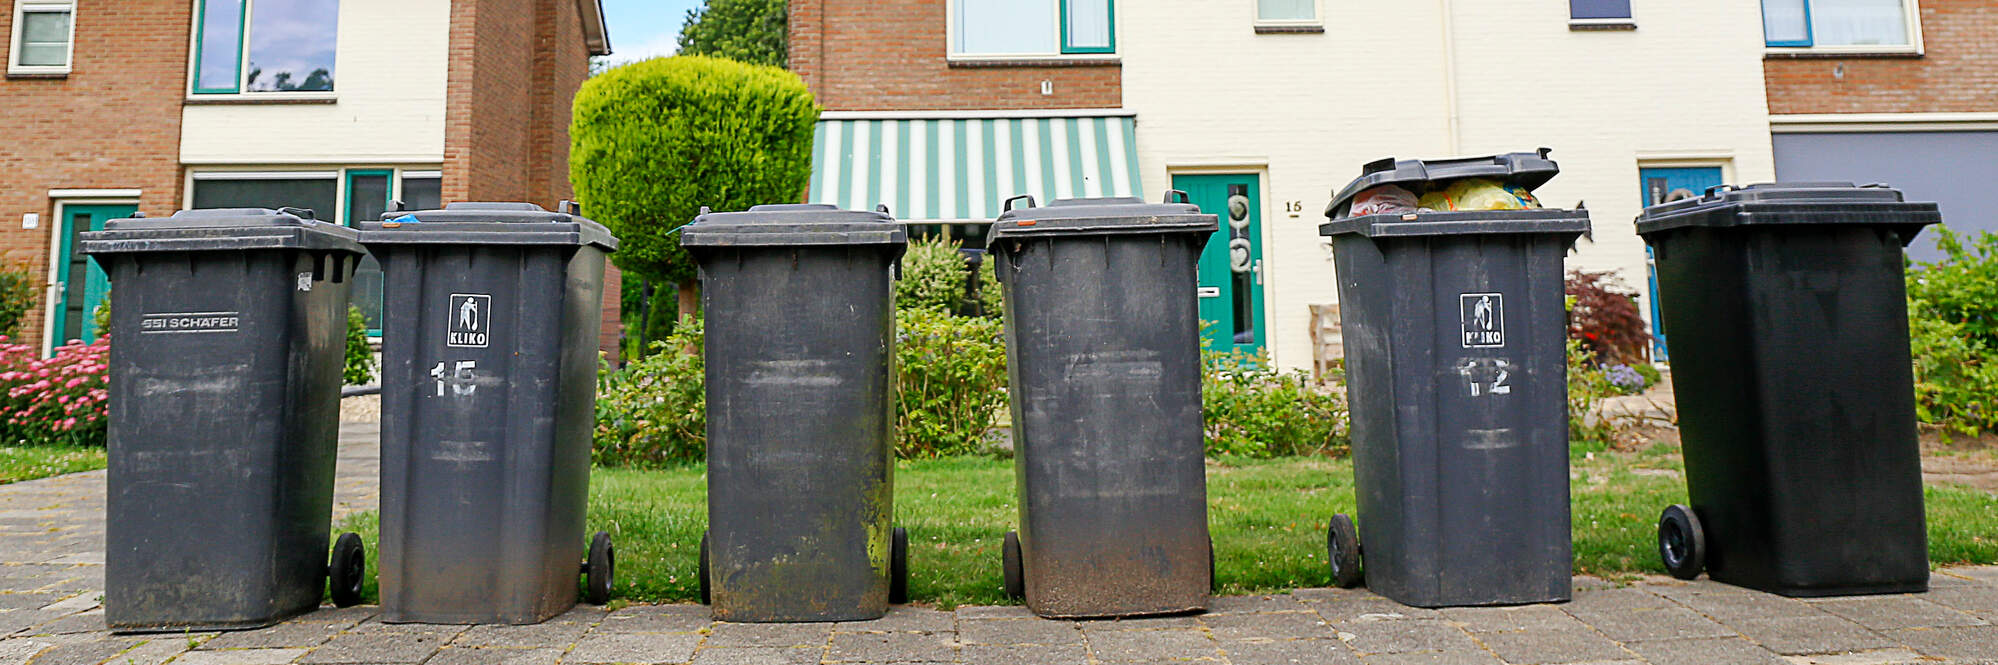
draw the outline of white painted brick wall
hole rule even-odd
[[[1254,34],[1254,0],[1136,0],[1117,4],[1125,106],[1137,112],[1139,154],[1148,196],[1169,189],[1171,172],[1238,167],[1264,173],[1264,254],[1271,353],[1282,367],[1309,368],[1308,304],[1337,302],[1332,262],[1316,231],[1332,192],[1354,178],[1362,164],[1382,157],[1433,158],[1551,147],[1564,172],[1539,192],[1547,205],[1568,207],[1586,199],[1595,224],[1594,242],[1583,241],[1569,267],[1620,270],[1632,286],[1644,292],[1643,245],[1631,227],[1640,206],[1639,162],[1649,158],[1694,157],[1721,159],[1729,183],[1762,182],[1773,178],[1758,4],[1726,0],[1633,0],[1636,32],[1569,31],[1566,2],[1477,0],[1394,2],[1320,0],[1325,34]],[[1442,12],[1450,8],[1459,140],[1451,145]],[[1304,212],[1293,217],[1283,212],[1285,201],[1302,201]]]

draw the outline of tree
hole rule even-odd
[[[688,10],[687,16],[678,40],[679,53],[683,55],[706,55],[722,57],[746,63],[784,67],[788,67],[788,44],[785,0],[706,0],[703,7]]]
[[[571,125],[570,178],[586,214],[612,230],[622,241],[612,260],[621,268],[645,279],[678,284],[682,317],[690,316],[697,304],[694,265],[671,231],[691,221],[703,205],[718,211],[739,211],[758,204],[800,202],[810,177],[814,126],[820,110],[804,83],[795,75],[780,69],[703,56],[677,56],[647,60],[615,67],[585,81],[576,96]]]

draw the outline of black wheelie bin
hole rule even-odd
[[[700,266],[707,404],[709,525],[700,549],[702,595],[717,619],[741,622],[863,621],[883,616],[891,603],[907,602],[906,534],[893,525],[894,406],[894,274],[905,247],[905,230],[886,210],[854,211],[818,204],[759,205],[742,212],[703,213],[682,231],[681,242]]]
[[[1020,525],[1003,540],[1004,585],[1036,614],[1049,617],[1135,616],[1205,610],[1213,582],[1213,553],[1207,527],[1196,266],[1202,247],[1219,224],[1178,192],[1168,192],[1166,204],[1148,204],[1134,198],[1062,199],[1037,208],[1030,197],[1014,197],[992,227],[987,248],[1003,292]]]
[[[385,277],[383,314],[380,587],[385,622],[529,624],[539,622],[575,606],[579,573],[585,580],[584,598],[599,605],[609,599],[615,556],[607,533],[594,533],[585,549],[584,532],[590,470],[604,265],[617,240],[566,202],[554,213],[530,203],[453,203],[440,210],[385,213],[382,221],[361,223],[360,240],[381,263]]]
[[[1590,220],[1583,210],[1539,209],[1529,193],[1559,173],[1543,151],[1433,161],[1384,159],[1365,165],[1361,176],[1336,194],[1320,233],[1332,237],[1341,311],[1360,523],[1336,514],[1328,529],[1328,557],[1336,584],[1352,586],[1361,581],[1361,554],[1368,589],[1407,605],[1429,607],[1560,602],[1571,597],[1571,551],[1566,404],[1564,257]],[[1450,193],[1473,178],[1488,179],[1487,195],[1511,189],[1517,209],[1430,210],[1406,205],[1353,212],[1356,199],[1375,197],[1383,188]]]
[[[1637,228],[1655,255],[1669,347],[1690,504],[1667,507],[1658,526],[1661,557],[1674,576],[1691,580],[1704,569],[1714,580],[1794,597],[1923,591],[1929,574],[1904,275],[1904,248],[1927,225],[1941,221],[1936,203],[1905,202],[1897,189],[1837,182],[1800,182],[1712,188],[1700,197],[1650,207],[1638,218]]]
[[[96,259],[111,279],[110,378],[104,621],[117,632],[231,629],[267,626],[318,607],[331,582],[332,599],[342,607],[359,601],[365,559],[358,535],[342,533],[327,563],[349,282],[363,251],[352,230],[314,220],[311,210],[191,209],[164,219],[114,219],[101,231],[82,234],[81,251]]]

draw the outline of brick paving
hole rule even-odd
[[[585,605],[536,627],[381,624],[374,607],[328,608],[261,631],[138,636],[110,636],[102,622],[103,472],[92,472],[0,486],[0,665],[269,665],[296,663],[425,665],[656,663],[715,665],[850,663],[1089,664],[1183,662],[1227,664],[1462,664],[1861,665],[1880,663],[1998,664],[1998,566],[1948,568],[1935,574],[1929,593],[1813,600],[1790,599],[1715,583],[1651,578],[1626,587],[1578,577],[1575,601],[1559,605],[1431,610],[1405,607],[1361,590],[1307,589],[1276,595],[1217,598],[1206,614],[1124,621],[1058,621],[1037,619],[1020,607],[962,607],[951,613],[917,606],[898,607],[882,620],[834,624],[733,624],[712,622],[701,605],[632,606],[610,611]],[[374,506],[378,463],[374,426],[349,424],[343,432],[336,510],[342,514]]]

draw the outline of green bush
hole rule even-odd
[[[597,465],[648,468],[676,466],[704,460],[706,441],[706,414],[702,323],[698,318],[680,324],[666,340],[654,343],[654,352],[617,371],[607,363],[600,368],[592,459]]]
[[[1907,284],[1913,366],[1919,420],[1955,432],[1973,436],[1982,431],[1998,431],[1998,358],[1993,355],[1998,349],[1998,236],[1984,231],[1971,242],[1946,227],[1937,227],[1937,247],[1945,254],[1941,261],[1915,264],[1907,275]]]
[[[820,110],[801,79],[781,69],[692,55],[643,60],[613,68],[585,81],[575,96],[571,125],[570,176],[585,215],[608,226],[622,241],[612,260],[632,273],[627,281],[645,277],[685,285],[694,281],[694,267],[671,230],[692,220],[703,205],[718,211],[736,211],[760,204],[801,201],[810,176],[814,126]]]
[[[1237,351],[1219,351],[1203,350],[1202,399],[1206,453],[1210,456],[1232,455],[1259,458],[1308,455],[1345,456],[1350,450],[1350,421],[1345,402],[1337,392],[1317,388],[1306,371],[1277,371],[1263,355]]]
[[[909,308],[897,311],[897,360],[899,372],[895,390],[898,435],[897,452],[901,458],[923,458],[983,452],[986,438],[1006,404],[1007,363],[1002,324],[994,319],[953,316],[937,309]]]
[[[0,269],[0,335],[11,337],[17,335],[25,316],[37,303],[41,290],[39,283],[25,265]]]
[[[961,242],[938,235],[909,241],[902,263],[902,275],[895,285],[896,307],[904,309],[919,308],[961,314],[970,314],[976,311],[987,317],[1000,317],[1004,310],[990,257],[981,264],[980,287],[976,303],[968,301],[966,294],[971,275],[960,252]]]
[[[1621,393],[1611,382],[1601,367],[1595,364],[1593,353],[1579,340],[1571,338],[1567,340],[1567,408],[1570,451],[1576,453],[1596,452],[1608,449],[1614,440],[1618,430],[1616,423],[1602,415],[1601,406],[1604,399]]]
[[[347,385],[366,385],[374,381],[373,362],[373,350],[368,341],[366,320],[364,315],[358,307],[350,304],[347,313],[347,328],[345,340],[343,379]]]
[[[788,61],[787,4],[784,0],[705,0],[700,7],[688,10],[678,39],[679,53],[690,55],[711,55],[747,63],[785,67]]]

